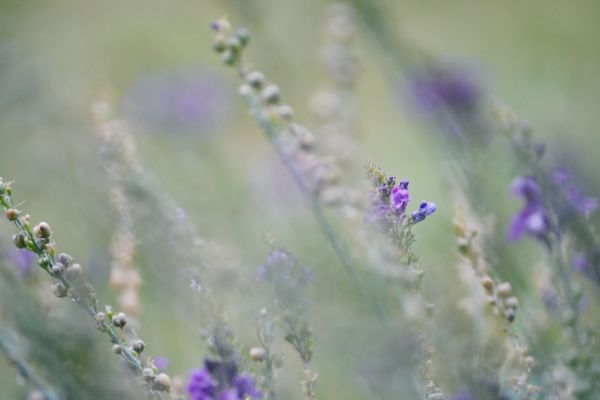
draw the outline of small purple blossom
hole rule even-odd
[[[391,192],[391,205],[393,209],[398,212],[404,212],[407,206],[410,201],[410,197],[408,189],[409,182],[406,180],[402,180],[398,186],[393,188]]]
[[[263,396],[256,388],[251,377],[244,374],[239,374],[235,362],[224,362],[205,359],[204,368],[192,371],[188,383],[187,390],[191,400],[243,400],[248,398],[255,399],[259,399]]]
[[[412,219],[413,223],[417,223],[423,221],[427,217],[435,212],[437,208],[435,204],[431,202],[423,201],[420,205],[419,209],[412,213]]]
[[[552,230],[552,224],[548,213],[543,204],[541,188],[533,177],[517,177],[513,183],[513,193],[522,197],[525,199],[525,205],[519,213],[513,217],[507,236],[509,240],[515,241],[520,239],[523,234],[528,234],[537,238],[547,243],[547,236]]]
[[[35,264],[36,256],[31,252],[27,250],[23,249],[15,249],[10,250],[9,254],[9,258],[12,263],[18,270],[21,276],[24,276],[30,273],[32,269]]]
[[[156,368],[160,371],[165,371],[169,364],[169,360],[165,357],[155,357],[153,361]]]

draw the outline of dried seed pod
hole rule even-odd
[[[512,290],[511,284],[509,282],[505,282],[498,285],[497,290],[498,296],[505,298],[507,297],[511,294]]]
[[[132,349],[139,354],[141,354],[143,351],[145,347],[145,343],[141,340],[137,339],[139,340],[135,340],[132,344]]]
[[[256,89],[258,89],[262,87],[265,81],[265,77],[263,73],[259,71],[250,71],[246,76],[246,82],[251,86]]]
[[[266,352],[263,348],[259,347],[254,347],[250,349],[249,354],[251,359],[256,362],[260,362],[263,361],[266,354]]]
[[[263,89],[261,93],[261,98],[265,103],[273,105],[278,103],[281,95],[279,87],[273,84],[270,84]]]
[[[170,377],[166,374],[165,373],[161,373],[156,376],[156,377],[154,381],[154,387],[158,390],[164,391],[168,391],[169,390],[171,385],[171,381]]]
[[[18,217],[20,214],[19,210],[18,210],[14,208],[10,208],[6,210],[6,216],[9,221],[15,221]]]

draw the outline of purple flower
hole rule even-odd
[[[238,369],[234,362],[224,362],[205,359],[205,364],[204,368],[192,371],[188,383],[187,390],[191,400],[243,400],[248,398],[255,399],[259,399],[263,396],[256,388],[251,377],[243,374],[238,374]]]
[[[415,211],[412,213],[412,217],[413,223],[417,223],[423,221],[427,217],[432,214],[436,211],[437,207],[434,203],[423,201],[420,205],[419,209]]]
[[[574,179],[564,168],[557,168],[553,174],[554,183],[559,187],[569,204],[579,213],[583,215],[588,215],[593,212],[598,208],[598,200],[592,197],[588,197],[584,195],[579,187],[575,184]]]
[[[9,257],[10,261],[16,266],[22,276],[24,276],[31,272],[32,268],[35,264],[36,256],[31,252],[27,250],[23,249],[15,249],[10,250]]]
[[[158,370],[162,371],[166,370],[167,366],[169,365],[169,361],[167,358],[163,357],[157,357],[153,360],[154,362],[154,364]]]
[[[402,180],[398,186],[393,188],[391,192],[391,202],[392,208],[396,211],[404,212],[410,200],[408,188],[409,182],[406,180]]]
[[[467,113],[475,110],[478,104],[481,94],[479,87],[472,78],[466,73],[457,69],[441,68],[436,68],[421,74],[413,79],[412,88],[413,94],[419,106],[427,112],[436,111],[443,109],[457,113]]]
[[[205,72],[166,71],[142,76],[135,81],[125,95],[123,101],[124,113],[128,121],[145,132],[153,133],[158,132],[171,134],[206,135],[211,133],[228,120],[233,103],[225,82],[222,78],[214,73]]]
[[[525,199],[525,205],[519,213],[513,217],[507,236],[509,240],[515,241],[520,239],[523,234],[528,234],[537,238],[547,243],[547,236],[552,230],[552,225],[549,215],[542,202],[542,194],[541,189],[534,178],[527,176],[525,177],[517,177],[513,183],[513,193],[522,197]]]

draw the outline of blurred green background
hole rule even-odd
[[[238,271],[223,281],[223,298],[236,334],[245,345],[253,345],[256,318],[263,299],[253,280],[254,271],[269,250],[262,239],[267,231],[317,271],[314,322],[317,338],[314,365],[320,376],[319,393],[321,398],[365,399],[367,388],[350,379],[360,353],[347,350],[371,339],[368,329],[354,330],[364,318],[347,299],[352,289],[299,197],[284,195],[295,188],[269,191],[269,186],[286,180],[264,178],[264,170],[286,175],[237,95],[237,75],[224,67],[211,49],[210,21],[226,14],[236,26],[245,26],[254,33],[247,57],[281,87],[285,101],[294,107],[298,120],[311,127],[308,98],[327,78],[319,57],[327,2],[314,0],[130,1],[99,2],[58,0],[51,2],[0,1],[0,176],[15,181],[16,200],[26,200],[25,207],[35,221],[44,219],[52,225],[59,248],[66,249],[90,268],[96,285],[106,285],[108,249],[116,218],[107,201],[107,180],[99,164],[90,108],[93,99],[105,94],[114,99],[117,113],[131,123],[141,162],[151,176],[186,209],[204,239],[233,244]],[[396,1],[380,1],[399,36],[440,57],[471,65],[491,94],[531,121],[537,135],[546,139],[551,149],[569,149],[588,170],[597,171],[600,82],[597,75],[600,68],[600,2],[594,0],[566,1]],[[356,49],[362,68],[358,86],[360,137],[365,154],[391,174],[410,179],[413,199],[430,199],[438,204],[439,216],[415,230],[433,302],[457,304],[461,291],[453,266],[455,259],[451,223],[452,203],[443,182],[443,148],[431,138],[431,131],[418,120],[400,98],[398,82],[390,78],[389,57],[372,41],[369,31],[357,17]],[[139,263],[145,280],[143,291],[144,310],[141,332],[152,354],[168,356],[172,373],[186,378],[189,369],[200,364],[205,351],[191,307],[180,293],[187,283],[156,245],[164,240],[161,224],[141,210]],[[135,112],[136,102],[143,101],[146,91],[136,92],[138,86],[172,75],[198,78],[220,107],[183,134],[163,121],[148,130]],[[286,398],[299,398],[300,363],[288,354],[290,372],[285,372],[279,384]],[[3,398],[21,398],[25,390],[16,384],[12,369],[0,358],[0,384]],[[6,239],[13,229],[3,222],[0,229]],[[80,312],[63,301],[57,305],[74,313]],[[105,289],[102,297],[110,299],[110,289]],[[318,290],[336,285],[341,290]],[[101,336],[92,339],[103,346]],[[126,119],[132,115],[142,124]],[[356,159],[357,166],[368,160]]]

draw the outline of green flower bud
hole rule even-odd
[[[262,100],[266,103],[269,104],[276,104],[279,102],[280,98],[280,90],[278,86],[271,84],[270,84],[262,90],[261,95]]]
[[[221,55],[221,59],[224,63],[228,65],[234,65],[238,58],[236,53],[230,49],[226,49]]]
[[[21,249],[25,248],[27,244],[26,240],[26,236],[24,232],[20,231],[12,237],[14,245],[18,248]]]
[[[246,46],[249,42],[251,37],[250,33],[247,29],[243,28],[241,28],[236,31],[235,35],[241,44],[242,47]]]
[[[240,50],[242,46],[240,39],[235,36],[231,37],[226,40],[226,47],[234,52],[236,52]]]
[[[143,351],[145,347],[145,343],[141,340],[135,340],[132,344],[132,349],[139,354],[141,354]]]
[[[263,73],[259,71],[251,71],[253,72],[249,72],[246,76],[246,82],[251,86],[254,88],[258,89],[262,87],[264,83],[265,79],[265,77]]]

